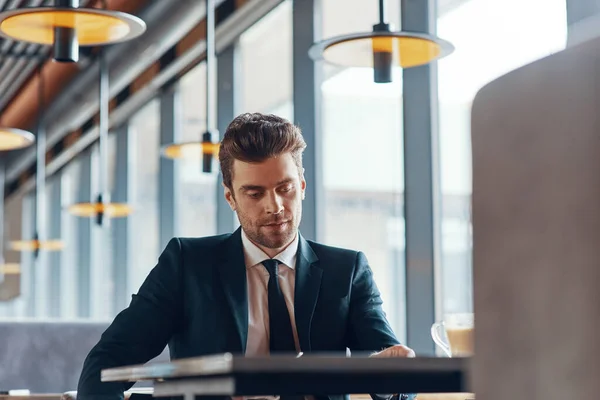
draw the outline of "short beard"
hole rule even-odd
[[[280,235],[274,236],[270,236],[263,234],[260,230],[260,226],[258,229],[250,231],[244,230],[249,239],[255,243],[265,248],[272,249],[280,249],[290,244],[293,240],[297,234],[298,230],[297,226],[293,226],[292,228]],[[293,224],[294,220],[287,223],[289,224]]]

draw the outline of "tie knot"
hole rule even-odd
[[[262,262],[262,263],[265,267],[269,273],[271,277],[276,276],[274,277],[278,276],[278,270],[279,260],[275,259],[267,259]]]

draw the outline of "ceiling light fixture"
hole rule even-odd
[[[162,147],[161,153],[164,157],[174,159],[197,159],[202,158],[202,171],[206,173],[212,173],[213,158],[218,157],[220,143],[214,143],[212,137],[218,135],[218,131],[214,125],[216,120],[215,115],[216,113],[214,108],[216,103],[215,92],[215,60],[216,56],[215,51],[215,4],[214,0],[206,0],[206,110],[206,121],[207,129],[202,135],[202,140],[199,142],[192,142],[174,143]]]
[[[108,187],[108,160],[109,104],[110,100],[109,89],[109,74],[107,61],[104,53],[102,50],[99,55],[99,122],[98,126],[99,132],[99,138],[100,190],[95,202],[91,203],[80,203],[72,205],[68,208],[69,212],[80,217],[95,217],[97,225],[103,226],[105,217],[115,218],[128,216],[132,212],[132,208],[128,205],[123,203],[110,203],[110,193]]]
[[[20,149],[30,146],[35,142],[35,137],[31,132],[21,129],[0,125],[0,151],[8,151]],[[11,58],[21,58],[34,59],[38,58],[37,55],[32,55],[25,52],[21,53],[17,53],[12,51],[4,51],[0,53],[0,58],[10,57]]]
[[[104,9],[86,8],[79,8],[79,0],[56,0],[54,7],[47,7],[21,8],[0,13],[0,35],[12,40],[53,46],[53,58],[60,62],[77,62],[79,57],[79,46],[97,46],[126,41],[139,36],[147,29],[143,20],[130,14],[106,9],[106,1],[103,2]]]
[[[419,32],[393,31],[393,27],[386,21],[385,0],[379,0],[379,23],[373,26],[372,32],[363,32],[337,36],[315,43],[309,50],[309,56],[316,61],[323,60],[330,64],[345,67],[363,67],[374,68],[374,83],[387,83],[392,82],[392,67],[410,68],[426,64],[446,56],[454,51],[454,47],[448,42],[433,35]]]
[[[21,270],[20,268],[20,264],[16,263],[3,263],[3,261],[1,257],[0,260],[0,275],[16,275],[20,274]]]
[[[0,151],[6,151],[15,150],[27,147],[31,145],[35,142],[35,136],[30,132],[20,129],[16,128],[4,127],[0,126]]]

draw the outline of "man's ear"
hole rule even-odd
[[[224,192],[224,196],[232,211],[236,211],[235,200],[233,193],[229,187],[228,187],[223,183]]]
[[[303,201],[305,198],[306,180],[304,179],[304,175],[302,175],[301,178],[301,197]]]

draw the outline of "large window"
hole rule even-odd
[[[156,264],[160,252],[159,235],[159,195],[158,191],[160,154],[160,102],[157,98],[146,105],[131,118],[129,125],[131,132],[131,143],[134,149],[133,158],[130,164],[133,168],[133,175],[132,206],[134,211],[131,215],[131,228],[128,242],[130,259],[128,282],[128,292],[136,293],[149,272]]]
[[[235,112],[253,112],[272,113],[287,119],[293,122],[293,101],[292,88],[293,84],[292,55],[292,0],[285,0],[267,15],[240,36],[239,55],[241,59],[241,84],[235,88],[240,90],[238,108]]]
[[[217,174],[218,168],[215,159],[213,166],[214,174],[202,173],[202,159],[187,159],[175,161],[178,163],[177,174],[178,224],[177,236],[198,237],[216,234],[216,216]],[[182,119],[181,123],[182,141],[202,141],[202,134],[207,130],[206,113],[206,63],[201,63],[180,79],[178,87],[182,105]],[[213,142],[220,139],[217,137],[213,137]]]
[[[324,240],[326,244],[363,251],[368,258],[384,302],[384,309],[399,339],[405,342],[405,297],[403,185],[402,77],[397,70],[392,84],[374,84],[372,68],[338,68],[323,64],[325,79],[321,87],[322,104],[323,172],[325,194],[324,215]],[[377,3],[363,0],[323,0],[323,37],[370,30],[378,20]],[[400,17],[399,2],[390,2],[389,17],[397,28]],[[339,10],[352,10],[341,18]]]
[[[115,287],[113,280],[113,251],[114,247],[112,229],[110,228],[111,220],[105,221],[103,226],[97,224],[96,218],[92,218],[91,223],[91,291],[90,301],[91,307],[91,319],[102,320],[113,317],[113,307]],[[100,180],[101,168],[106,171],[107,187],[108,193],[114,193],[116,158],[116,134],[109,134],[107,142],[108,151],[106,159],[108,166],[102,165],[99,144],[94,145],[92,156],[92,192],[95,200],[102,189]]]
[[[61,215],[62,219],[62,229],[63,233],[62,238],[66,245],[61,255],[61,287],[64,288],[60,296],[61,304],[61,316],[66,319],[71,319],[76,318],[77,314],[79,300],[77,286],[78,288],[78,256],[81,244],[78,232],[78,225],[77,221],[79,218],[67,212],[63,211]],[[81,161],[78,157],[69,162],[62,170],[60,174],[61,178],[61,192],[62,208],[65,209],[78,201],[79,183],[81,179]]]
[[[439,0],[438,35],[454,44],[456,52],[438,62],[439,80],[441,181],[442,201],[442,296],[444,313],[472,311],[472,245],[470,200],[472,191],[471,170],[470,113],[472,100],[477,92],[483,85],[508,72],[564,48],[566,43],[567,27],[565,0]]]
[[[19,300],[23,302],[24,307],[19,310],[19,317],[44,318],[49,318],[49,299],[50,285],[48,268],[50,264],[50,256],[53,252],[41,250],[36,254],[29,250],[23,250],[21,254],[21,295]],[[36,189],[32,190],[25,195],[23,200],[21,237],[11,238],[9,240],[24,240],[29,241],[33,239],[38,227],[46,228],[40,234],[43,239],[53,239],[51,234],[50,213],[57,204],[53,204],[50,194],[55,180],[46,180],[45,202],[41,211],[44,215],[36,216]],[[43,218],[43,223],[37,223],[39,217]]]
[[[241,62],[240,84],[236,86],[236,114],[247,112],[257,112],[276,115],[294,122],[293,93],[292,17],[292,0],[285,0],[241,35],[237,54]],[[239,224],[236,216],[235,223]]]

